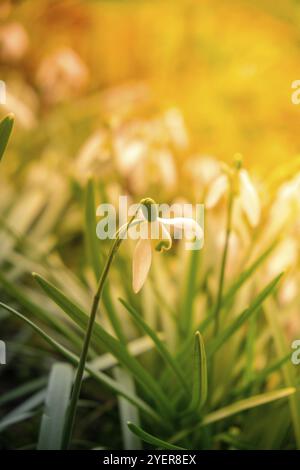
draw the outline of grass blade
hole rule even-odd
[[[194,355],[194,372],[193,391],[193,395],[191,405],[191,410],[200,410],[205,403],[207,398],[207,367],[205,347],[203,339],[199,331],[195,332]]]
[[[157,403],[162,414],[169,417],[174,412],[168,399],[161,388],[151,376],[140,364],[135,358],[130,355],[122,343],[108,333],[97,323],[94,323],[93,338],[104,345],[106,349],[118,359],[120,363],[124,365],[135,377],[148,395],[150,391],[151,396]],[[83,310],[68,298],[58,289],[53,285],[37,274],[33,274],[36,280],[51,299],[58,305],[85,331],[88,321],[88,316]]]
[[[63,431],[66,413],[69,401],[73,379],[73,369],[69,364],[61,363],[57,363],[53,365],[50,375],[45,404],[45,410],[42,418],[37,449],[40,450],[60,450],[61,448]]]
[[[139,327],[152,339],[156,347],[158,352],[161,356],[165,362],[171,368],[189,397],[190,393],[189,388],[184,376],[178,365],[173,358],[170,353],[153,329],[146,324],[142,318],[136,311],[133,307],[131,307],[124,299],[119,299],[122,304],[130,314],[133,318]]]
[[[26,420],[32,417],[33,413],[31,412],[25,412],[16,416],[8,417],[3,418],[0,423],[0,432],[2,432],[7,428],[12,425]]]
[[[183,430],[172,437],[172,442],[177,442],[184,438],[190,434],[200,429],[200,428],[225,419],[242,412],[251,409],[273,402],[277,400],[285,398],[295,393],[296,389],[292,387],[282,389],[265,393],[241,400],[211,413],[207,414],[199,424],[188,429]]]
[[[6,405],[6,404],[23,397],[30,393],[40,389],[45,386],[47,382],[46,377],[42,377],[42,378],[35,379],[17,387],[4,394],[0,397],[0,406]]]
[[[95,229],[97,225],[96,218],[95,195],[93,180],[89,180],[87,184],[86,192],[85,209],[85,231],[86,241],[87,255],[90,265],[92,266],[96,281],[98,280],[101,274],[101,265],[100,252],[99,241],[97,238],[96,231]]]
[[[187,274],[185,278],[184,292],[182,298],[183,298],[182,302],[180,318],[180,327],[184,336],[190,333],[192,327],[193,313],[193,306],[195,295],[197,291],[197,276],[200,254],[200,250],[192,250],[190,253]]]
[[[42,307],[29,299],[28,295],[24,294],[21,289],[16,286],[8,280],[0,272],[0,283],[5,292],[12,297],[18,301],[27,311],[34,314],[38,319],[46,322],[50,325],[57,331],[61,333],[73,343],[77,348],[81,348],[82,341],[80,337],[66,325],[52,314]]]
[[[249,266],[249,268],[244,271],[239,275],[237,279],[228,289],[225,294],[223,298],[222,307],[228,305],[233,298],[235,294],[242,286],[254,273],[258,268],[268,257],[273,251],[279,242],[276,240]]]
[[[265,393],[241,400],[237,402],[213,412],[205,416],[200,426],[204,426],[227,418],[231,416],[241,412],[247,410],[287,397],[295,393],[296,389],[292,387],[282,389]]]
[[[138,436],[142,440],[160,449],[179,450],[185,450],[185,449],[166,442],[146,432],[138,426],[130,422],[127,422],[128,426],[132,433],[133,433]]]
[[[283,274],[282,272],[264,288],[258,295],[252,303],[249,308],[245,310],[225,329],[214,339],[213,339],[208,348],[207,355],[209,358],[230,338],[244,323],[251,315],[255,313],[262,304],[267,297],[274,291],[278,284]]]
[[[14,116],[13,114],[9,114],[1,121],[0,126],[0,162],[2,158],[8,143],[9,138],[12,131],[13,126],[14,122]]]
[[[0,430],[1,432],[9,426],[16,423],[24,420],[33,416],[35,409],[43,403],[46,394],[45,390],[41,390],[36,393],[27,399],[6,415],[1,419],[0,424]]]
[[[133,421],[139,424],[139,414],[137,408],[135,407],[129,402],[122,397],[120,395],[118,398],[119,411],[119,415],[120,423],[122,431],[124,448],[126,450],[138,450],[142,449],[141,441],[138,436],[130,432],[126,423],[129,421]],[[131,376],[128,372],[118,366],[113,372],[117,382],[121,383],[124,388],[133,392],[135,391],[135,385],[133,380]]]
[[[277,242],[275,242],[257,258],[250,267],[238,276],[238,278],[225,293],[222,300],[222,308],[228,306],[233,299],[235,294],[242,286],[251,276],[256,270],[267,258],[276,246]],[[185,360],[189,352],[192,347],[192,342],[189,337],[185,342],[180,350],[177,355],[177,357],[180,362]],[[198,326],[199,330],[203,333],[211,323],[214,318],[214,306],[208,312],[207,316]]]
[[[278,317],[278,309],[274,302],[269,299],[264,308],[265,314],[272,331],[275,343],[275,346],[278,357],[284,356],[287,352],[286,343]],[[292,419],[293,427],[298,449],[300,449],[300,407],[299,398],[300,394],[298,390],[296,395],[290,397],[289,401],[291,418]],[[296,382],[293,366],[290,361],[282,366],[282,369],[285,385],[289,387],[295,386]]]
[[[98,371],[86,364],[85,368],[88,373],[99,382],[103,384],[116,393],[119,394],[128,400],[153,419],[163,425],[165,424],[163,418],[159,415],[147,404],[142,400],[125,389],[117,382],[107,375]],[[36,332],[49,344],[60,353],[74,365],[77,366],[79,361],[78,357],[52,338],[49,335],[33,322],[16,310],[2,302],[0,302],[0,306],[29,325]]]
[[[88,180],[86,191],[85,212],[85,236],[87,251],[87,256],[94,273],[95,280],[98,281],[100,277],[101,273],[100,244],[98,237],[97,239],[96,228],[97,224],[96,217],[95,192],[93,180]],[[123,332],[122,327],[112,301],[108,281],[103,289],[103,302],[108,315],[108,317],[116,335],[124,345],[126,342],[126,338]]]

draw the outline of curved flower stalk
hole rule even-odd
[[[74,425],[76,413],[83,377],[84,372],[94,325],[98,308],[100,303],[105,283],[107,278],[114,258],[123,240],[122,232],[127,231],[133,221],[134,221],[135,217],[134,215],[125,226],[120,229],[116,234],[115,239],[111,247],[98,283],[98,287],[94,296],[91,309],[88,323],[84,338],[83,346],[80,357],[76,374],[70,402],[65,422],[63,440],[63,448],[68,449],[71,441]]]
[[[232,188],[235,199],[235,205],[240,208],[247,218],[249,223],[252,227],[256,227],[260,221],[261,209],[259,196],[247,170],[242,168],[241,160],[238,156],[234,170],[226,166],[225,169],[225,173],[221,174],[212,184],[206,198],[206,208],[210,209],[216,206],[224,195]]]
[[[134,250],[133,259],[133,289],[135,293],[139,293],[145,282],[151,266],[153,251],[154,247],[156,251],[164,251],[169,250],[172,246],[172,239],[168,228],[172,227],[184,231],[186,236],[190,237],[194,236],[198,240],[203,241],[203,231],[200,225],[192,218],[178,217],[168,219],[159,217],[157,206],[152,199],[148,198],[141,201],[141,210],[137,219],[133,223],[139,224],[139,229],[138,240]]]

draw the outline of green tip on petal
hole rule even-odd
[[[167,240],[163,240],[161,241],[156,245],[155,250],[159,252],[166,251],[170,248],[170,244]]]
[[[142,212],[144,216],[148,221],[149,222],[153,222],[157,220],[158,214],[158,206],[152,198],[145,198],[140,201],[140,203]]]

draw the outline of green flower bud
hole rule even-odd
[[[158,206],[152,198],[143,198],[140,203],[142,212],[144,216],[147,220],[149,222],[153,222],[157,220],[158,216]]]

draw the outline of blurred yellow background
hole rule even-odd
[[[208,154],[229,161],[235,152],[242,152],[248,165],[264,171],[291,159],[299,152],[300,138],[298,127],[300,120],[300,107],[291,103],[291,83],[300,77],[300,3],[289,0],[266,1],[228,0],[145,1],[49,0],[9,2],[4,0],[1,4],[1,28],[0,32],[1,58],[1,80],[20,79],[42,97],[37,106],[37,114],[43,116],[49,110],[42,98],[55,86],[55,80],[50,82],[47,90],[47,67],[41,71],[41,64],[61,49],[73,50],[82,62],[82,68],[74,78],[75,95],[67,95],[72,99],[111,87],[139,81],[150,90],[152,103],[162,109],[175,106],[181,109],[191,136],[191,148],[202,154]],[[24,52],[11,59],[7,50],[7,34],[14,32],[8,28],[18,23],[23,26],[26,37]],[[23,42],[20,34],[15,34],[15,41]]]

